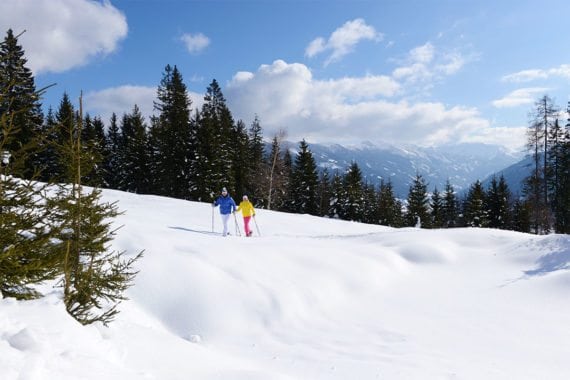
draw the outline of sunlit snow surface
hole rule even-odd
[[[558,234],[543,237],[486,229],[421,230],[392,228],[258,210],[252,239],[237,235],[232,217],[232,236],[220,237],[221,222],[216,208],[212,234],[212,209],[209,204],[105,191],[105,201],[117,201],[125,214],[117,218],[116,225],[123,225],[113,246],[134,255],[144,248],[145,256],[137,263],[140,272],[115,322],[108,328],[96,325],[82,327],[65,313],[59,289],[45,286],[47,297],[34,301],[0,300],[0,380],[150,379],[226,379],[230,380],[291,379],[570,379],[570,238]],[[240,215],[236,219],[243,233]]]

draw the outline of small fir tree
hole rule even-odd
[[[52,223],[61,231],[58,248],[63,260],[63,276],[62,285],[64,292],[64,302],[68,313],[82,324],[88,324],[98,321],[107,324],[112,321],[118,312],[117,307],[120,302],[125,299],[124,292],[131,284],[137,272],[133,270],[134,263],[143,253],[130,258],[125,258],[125,252],[110,251],[109,245],[117,231],[112,229],[112,221],[118,214],[117,205],[101,202],[101,193],[100,189],[87,190],[82,185],[83,172],[82,159],[85,153],[81,143],[82,118],[78,117],[77,123],[68,125],[66,144],[62,148],[61,155],[67,157],[68,166],[65,171],[75,174],[70,184],[61,184],[55,197],[49,200],[50,208],[56,210],[57,214]],[[81,115],[81,97],[79,114]]]

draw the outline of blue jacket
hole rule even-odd
[[[220,213],[223,214],[229,214],[236,210],[237,206],[235,202],[231,196],[227,195],[226,196],[220,195],[214,202],[214,206],[220,206]]]

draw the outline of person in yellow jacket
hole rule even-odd
[[[243,217],[244,225],[244,231],[246,236],[251,236],[253,231],[250,229],[249,224],[252,216],[255,216],[255,210],[252,204],[248,199],[248,195],[243,195],[243,199],[237,207],[236,212],[241,211]]]

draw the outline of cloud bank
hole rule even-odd
[[[237,119],[252,120],[255,114],[259,115],[267,137],[281,129],[286,129],[290,140],[298,140],[305,138],[310,142],[338,142],[357,143],[367,140],[375,142],[408,143],[426,146],[454,142],[464,141],[477,135],[484,140],[483,130],[488,137],[489,122],[480,116],[476,108],[460,106],[450,107],[438,102],[423,102],[411,103],[405,100],[395,100],[402,86],[390,76],[374,76],[334,79],[324,81],[315,79],[308,67],[299,63],[288,63],[282,60],[276,60],[270,65],[261,65],[256,72],[241,72],[235,75],[225,91],[230,108]]]
[[[26,47],[26,54],[29,66],[36,75],[43,72],[62,72],[78,66],[86,65],[90,60],[113,53],[118,47],[119,42],[127,36],[128,28],[125,15],[107,1],[102,2],[83,0],[1,0],[0,5],[0,26],[3,32],[10,28],[17,34],[27,30],[19,39],[20,44]]]

